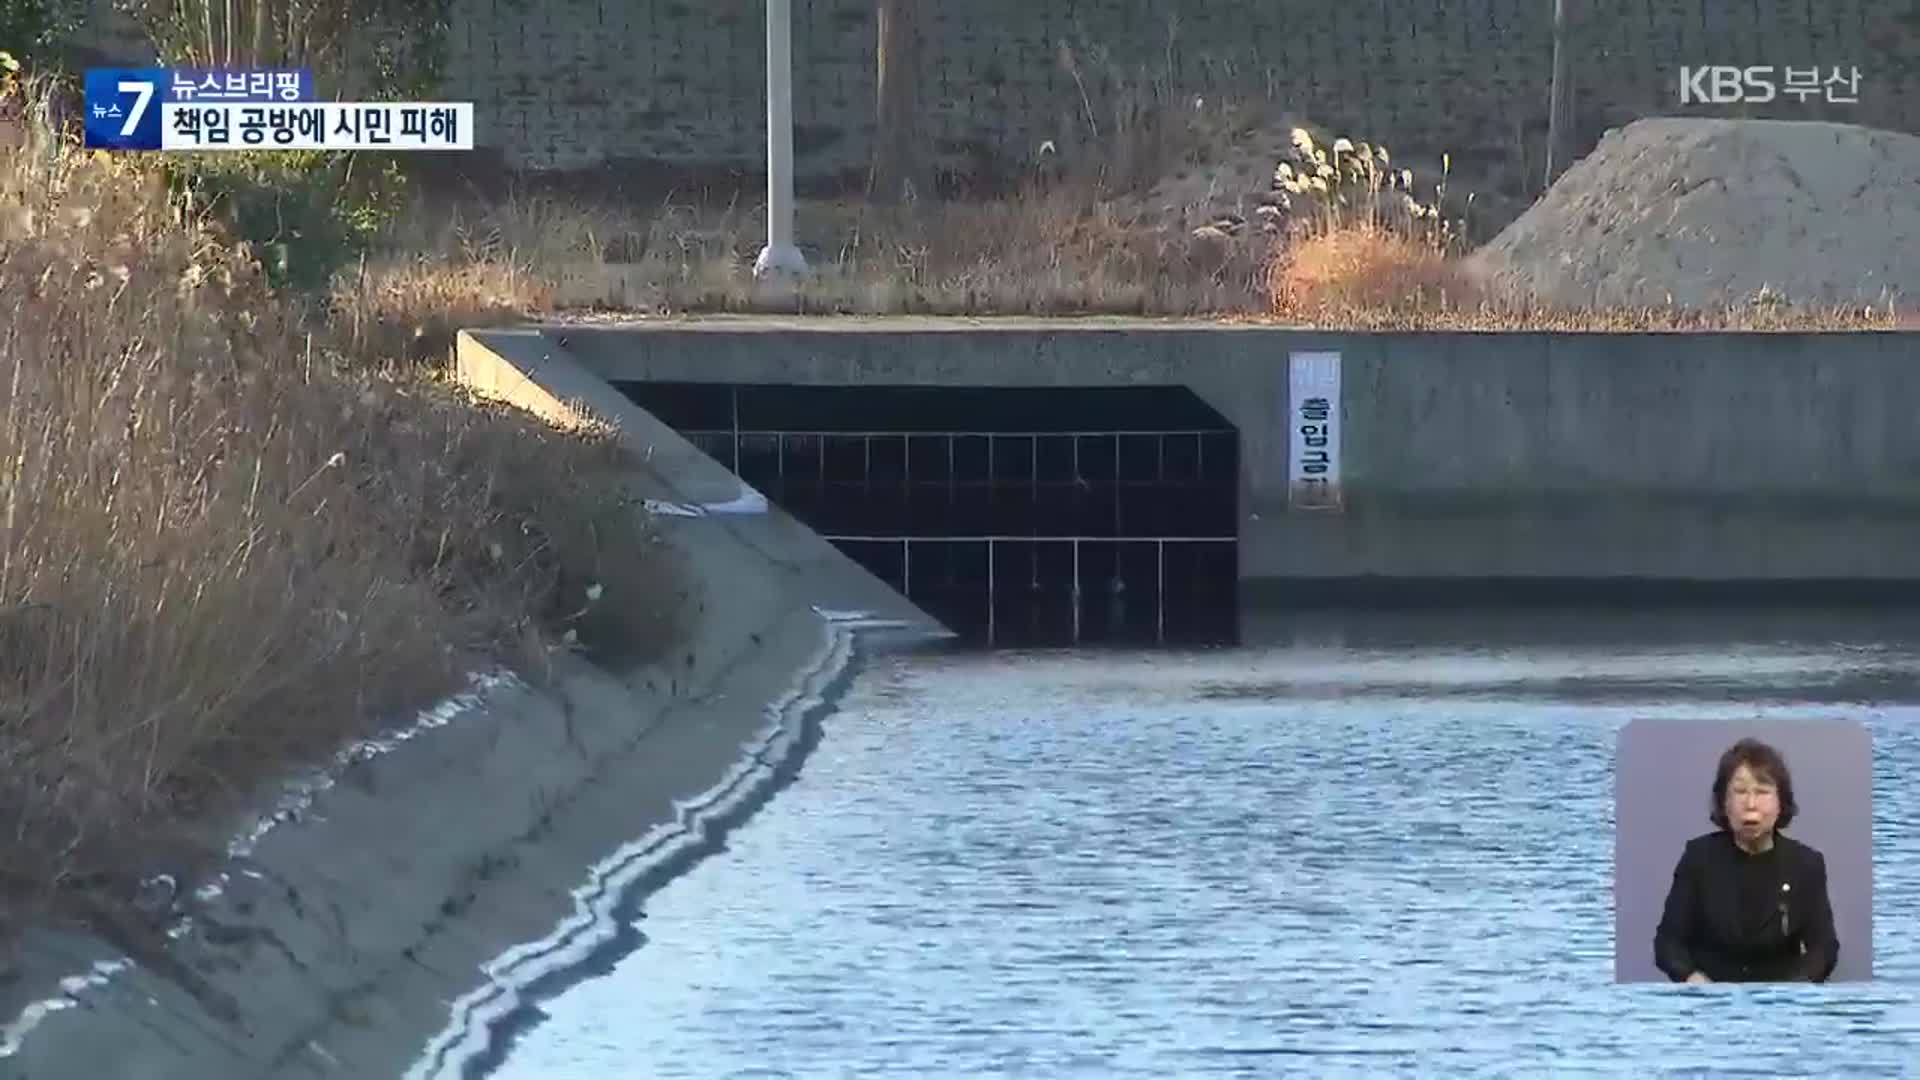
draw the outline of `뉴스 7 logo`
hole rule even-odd
[[[1724,104],[1738,102],[1765,103],[1773,101],[1778,94],[1772,76],[1773,66],[1746,67],[1722,66],[1681,67],[1681,104],[1698,103]]]
[[[154,84],[142,81],[120,81],[117,85],[118,91],[123,94],[130,93],[135,95],[134,103],[127,113],[120,134],[122,138],[128,138],[133,135],[151,102],[154,95]]]

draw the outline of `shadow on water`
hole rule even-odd
[[[1920,677],[1890,673],[1870,673],[1838,677],[1824,682],[1789,679],[1770,681],[1744,676],[1694,680],[1625,679],[1606,677],[1557,679],[1533,681],[1490,681],[1446,687],[1414,681],[1324,682],[1296,681],[1201,687],[1196,695],[1199,699],[1225,701],[1277,701],[1337,696],[1348,699],[1496,700],[1599,704],[1657,701],[1699,703],[1726,702],[1838,705],[1862,702],[1920,702]]]
[[[1920,609],[1774,606],[1631,610],[1568,607],[1403,611],[1249,611],[1243,628],[1247,649],[1286,659],[1283,670],[1200,687],[1200,697],[1216,700],[1290,699],[1326,696],[1439,699],[1486,698],[1603,703],[1654,700],[1695,701],[1773,701],[1815,704],[1920,700]]]
[[[1920,604],[1902,608],[1854,606],[1706,606],[1683,608],[1655,607],[1624,610],[1608,606],[1464,606],[1450,609],[1395,611],[1340,609],[1301,611],[1270,606],[1248,609],[1243,620],[1244,640],[1250,648],[1323,641],[1354,649],[1381,650],[1456,646],[1489,652],[1522,648],[1556,648],[1615,651],[1623,647],[1661,651],[1764,646],[1808,650],[1858,649],[1920,657]]]
[[[1332,609],[1310,611],[1266,609],[1246,612],[1240,645],[1186,645],[1158,648],[1136,636],[1092,636],[1079,647],[1040,646],[989,650],[976,639],[934,644],[923,650],[1011,671],[1028,663],[1075,658],[1091,663],[1122,665],[1155,657],[1180,667],[1195,699],[1228,702],[1311,700],[1331,698],[1581,702],[1599,705],[1657,700],[1705,703],[1732,701],[1836,705],[1863,702],[1920,702],[1920,611],[1834,607],[1673,608],[1653,610],[1589,609],[1562,606],[1399,611]]]

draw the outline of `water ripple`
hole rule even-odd
[[[1726,704],[1676,698],[1632,703],[1607,694],[1465,699],[1449,692],[1400,698],[1261,692],[1302,662],[1292,651],[1130,659],[920,660],[879,665],[850,696],[798,783],[735,836],[728,851],[652,897],[645,914],[650,945],[556,1000],[497,1073],[507,1077],[950,1076],[1659,1076],[1902,1075],[1920,1032],[1920,948],[1903,928],[1920,916],[1920,808],[1891,796],[1920,763],[1914,708],[1857,706],[1876,735],[1876,983],[1819,988],[1616,986],[1612,980],[1612,770],[1616,729],[1647,709],[1725,715]],[[1791,671],[1890,663],[1881,649],[1758,662],[1765,686]],[[1635,678],[1635,656],[1536,664],[1547,680],[1578,670]],[[1721,649],[1700,670],[1717,685],[1739,685],[1738,658]],[[1469,670],[1509,681],[1529,660],[1512,653]],[[1769,693],[1738,700],[1748,714],[1793,714]],[[1409,654],[1405,670],[1442,671],[1440,659]],[[1374,678],[1378,657],[1363,656],[1349,682]],[[1688,660],[1670,655],[1655,667],[1675,679]]]

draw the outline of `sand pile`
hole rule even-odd
[[[1610,132],[1590,155],[1570,168],[1540,200],[1472,257],[1469,265],[1493,284],[1558,305],[1722,307],[1768,293],[1801,305],[1913,303],[1920,300],[1920,137],[1842,124],[1788,121],[1654,118]]]

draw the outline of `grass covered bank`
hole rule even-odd
[[[269,268],[217,218],[185,201],[152,159],[89,154],[36,115],[46,88],[14,76],[5,90],[28,117],[21,146],[0,150],[0,827],[0,893],[10,920],[125,901],[143,875],[195,857],[182,824],[235,805],[263,779],[445,695],[474,667],[504,662],[536,678],[550,649],[579,648],[612,665],[644,661],[674,640],[685,586],[643,512],[617,494],[618,453],[604,433],[568,433],[464,398],[379,317],[340,296],[318,306],[270,280]]]
[[[1385,147],[1294,128],[1277,162],[1256,149],[1272,143],[1169,109],[1150,129],[1109,135],[1080,163],[976,198],[921,198],[881,205],[857,193],[799,199],[794,226],[812,271],[789,292],[758,289],[751,268],[766,236],[764,193],[721,186],[655,195],[620,190],[617,176],[590,182],[516,175],[488,190],[447,185],[394,216],[335,287],[359,306],[406,312],[408,297],[462,296],[474,316],[503,308],[539,312],[600,309],[665,317],[714,313],[1072,317],[1100,315],[1222,319],[1351,332],[1443,331],[1588,332],[1885,330],[1911,324],[1915,313],[1890,306],[1799,303],[1765,292],[1705,307],[1556,305],[1490,282],[1472,258],[1488,225],[1474,220],[1472,191],[1458,192],[1446,157],[1427,174],[1400,165]]]

